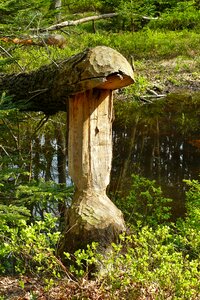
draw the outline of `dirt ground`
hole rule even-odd
[[[49,282],[43,283],[42,284],[41,279],[30,277],[23,276],[19,277],[13,277],[7,276],[5,277],[0,277],[0,300],[56,300],[85,299],[98,300],[109,299],[96,283],[95,281],[87,281],[83,279],[81,282],[77,282],[68,279],[68,278],[53,282],[51,279]]]

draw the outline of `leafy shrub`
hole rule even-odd
[[[0,272],[3,273],[19,274],[32,273],[55,276],[59,276],[60,267],[54,253],[60,233],[56,229],[57,218],[53,217],[49,214],[45,214],[45,221],[37,221],[33,224],[28,225],[27,221],[23,219],[17,221],[17,224],[10,224],[5,220],[1,222],[0,231],[0,239],[1,243],[0,252],[0,261],[1,265]]]
[[[37,182],[32,181],[24,185],[20,178],[25,173],[17,174],[21,171],[18,169],[11,171],[13,169],[2,172],[0,178],[2,182],[0,185],[0,194],[1,198],[0,209],[0,273],[18,274],[29,273],[34,273],[55,276],[59,276],[63,269],[55,255],[56,247],[60,233],[58,229],[61,224],[61,218],[59,218],[58,203],[67,203],[71,200],[72,188],[67,188],[52,182],[45,182],[42,180]]]
[[[73,192],[73,187],[67,187],[63,184],[57,184],[51,181],[46,182],[42,179],[38,181],[31,180],[31,182],[26,184],[22,184],[18,186],[15,193],[16,199],[18,204],[23,205],[29,208],[31,208],[31,212],[35,220],[42,219],[45,213],[53,213],[57,212],[58,203],[62,203],[66,205],[66,207],[70,205]]]
[[[171,30],[177,30],[190,29],[199,28],[200,16],[200,11],[196,9],[195,4],[194,6],[194,1],[186,1],[182,2],[178,2],[176,7],[161,15],[157,20],[153,21],[152,21],[147,25],[151,28],[157,29],[159,28],[163,28]]]
[[[83,250],[76,251],[73,255],[65,253],[66,259],[69,263],[69,274],[80,280],[88,280],[88,276],[95,265],[98,270],[95,275],[97,288],[101,287],[111,299],[138,299],[139,297],[157,299],[198,300],[200,292],[199,282],[200,274],[200,243],[199,234],[200,184],[197,180],[186,181],[190,189],[186,194],[186,202],[187,214],[185,219],[178,220],[177,224],[165,223],[169,215],[169,206],[170,199],[165,199],[160,188],[156,186],[154,182],[133,174],[133,182],[131,190],[126,202],[122,202],[121,207],[127,218],[131,218],[131,222],[135,225],[129,234],[121,234],[119,244],[113,244],[104,255],[98,253],[98,243],[93,243]],[[43,221],[39,220],[32,224],[28,223],[29,217],[28,211],[17,207],[6,207],[0,206],[1,211],[9,215],[6,219],[1,212],[0,235],[0,253],[1,273],[33,273],[41,276],[59,277],[66,273],[66,269],[54,254],[59,236],[57,226],[57,219],[46,213]],[[16,218],[12,219],[9,213],[15,210]]]
[[[171,216],[170,209],[169,205],[172,199],[166,198],[163,195],[161,188],[156,186],[155,180],[154,182],[138,175],[132,175],[132,182],[131,189],[128,196],[124,199],[116,199],[116,203],[119,208],[123,211],[125,218],[127,222],[136,226],[142,227],[147,225],[151,226],[155,226],[169,220],[170,216]]]
[[[138,299],[140,296],[146,299],[151,296],[152,299],[190,299],[198,299],[199,291],[199,270],[200,264],[199,260],[189,260],[181,251],[177,250],[176,245],[174,242],[175,237],[170,227],[161,225],[155,230],[147,226],[129,236],[121,235],[121,245],[112,244],[112,249],[106,258],[101,260],[101,278],[105,288],[110,287],[114,299]]]
[[[186,193],[186,211],[187,211],[185,219],[180,219],[178,220],[176,229],[178,230],[179,234],[177,241],[179,248],[181,248],[185,255],[186,255],[191,259],[199,259],[200,255],[200,233],[199,235],[200,229],[200,182],[197,180],[184,180],[190,188]]]
[[[94,242],[90,245],[89,246],[88,244],[86,249],[80,249],[78,250],[72,255],[67,252],[64,252],[65,257],[68,262],[70,265],[69,269],[71,274],[74,274],[76,278],[80,278],[83,277],[88,278],[89,275],[91,275],[91,272],[94,271],[94,266],[98,264],[98,260],[103,258],[102,257],[98,252],[98,243]]]

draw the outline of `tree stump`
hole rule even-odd
[[[106,195],[106,189],[110,179],[112,152],[113,90],[126,86],[134,82],[132,67],[122,55],[113,49],[103,46],[98,46],[91,49],[87,49],[83,52],[59,63],[49,65],[29,74],[23,73],[0,77],[0,90],[6,90],[8,95],[12,95],[12,103],[24,110],[44,111],[48,115],[69,107],[69,172],[75,186],[75,192],[72,205],[68,212],[65,229],[60,245],[59,253],[61,256],[64,251],[74,252],[77,248],[82,248],[93,241],[99,242],[100,247],[105,248],[117,239],[118,235],[125,230],[125,223],[121,212]]]
[[[90,66],[88,64],[88,69],[92,66],[94,71],[101,69],[102,77],[94,75],[90,78],[101,78],[101,83],[94,88],[85,91],[77,94],[69,101],[69,173],[72,178],[75,185],[75,193],[72,205],[68,212],[67,220],[63,242],[61,249],[66,249],[71,252],[81,248],[94,241],[98,242],[101,249],[106,249],[112,242],[116,241],[120,233],[125,232],[125,225],[122,213],[106,195],[106,189],[110,181],[110,175],[112,159],[112,132],[113,110],[113,89],[127,85],[133,81],[133,73],[131,68],[122,56],[113,50],[110,50],[110,56],[106,47],[98,47],[94,50],[100,50]],[[116,67],[119,62],[119,56],[122,61],[126,63],[126,74],[119,70],[112,72],[105,77],[103,74],[107,73],[104,69],[111,68],[111,64]],[[114,54],[117,58],[112,56]],[[87,73],[87,66],[85,70]]]

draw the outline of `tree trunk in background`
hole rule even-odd
[[[38,136],[37,135],[34,139],[33,147],[33,151],[35,155],[34,154],[33,161],[33,176],[34,180],[38,181],[39,180],[40,168],[40,151],[41,149],[40,140]]]
[[[66,147],[65,147],[66,145],[64,133],[61,129],[59,125],[57,126],[56,127],[57,147],[57,160],[58,178],[58,182],[61,183],[66,183]]]
[[[57,147],[57,162],[58,178],[58,182],[65,185],[66,183],[67,176],[66,175],[66,167],[67,155],[66,142],[64,133],[59,124],[57,124],[56,127]],[[58,201],[58,209],[60,216],[59,222],[60,224],[60,228],[62,231],[65,216],[67,211],[66,204],[65,202]]]
[[[46,165],[45,172],[45,181],[53,180],[52,179],[52,174],[51,170],[53,158],[54,153],[54,149],[51,143],[51,138],[47,133],[45,136],[45,143],[43,147],[44,154],[45,160],[45,167]]]
[[[52,0],[52,2],[50,8],[50,9],[55,10],[56,14],[56,20],[58,23],[61,19],[61,12],[62,4],[62,0]]]
[[[131,128],[130,141],[129,145],[126,147],[128,147],[126,159],[125,158],[124,163],[121,169],[119,179],[118,178],[117,190],[122,191],[123,187],[125,188],[125,186],[123,186],[127,183],[125,181],[127,177],[127,171],[129,166],[131,162],[131,155],[132,155],[135,144],[136,131],[138,122],[139,121],[139,117],[137,117],[135,121],[135,123],[133,127]]]

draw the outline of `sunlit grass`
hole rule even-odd
[[[66,36],[67,41],[67,45],[65,49],[60,49],[52,47],[40,47],[36,46],[26,47],[17,47],[12,51],[12,55],[21,66],[26,70],[32,70],[56,60],[65,58],[82,51],[88,47],[94,47],[100,45],[104,45],[116,49],[128,58],[132,55],[136,60],[151,59],[157,60],[173,58],[179,56],[183,56],[187,58],[193,58],[197,60],[200,54],[200,44],[199,42],[200,34],[196,32],[187,30],[181,31],[160,31],[147,29],[142,31],[136,32],[106,33],[103,31],[95,33],[87,33],[80,30],[69,35],[71,36]],[[14,60],[11,64],[5,64],[3,71],[10,72],[19,71],[19,67]]]

